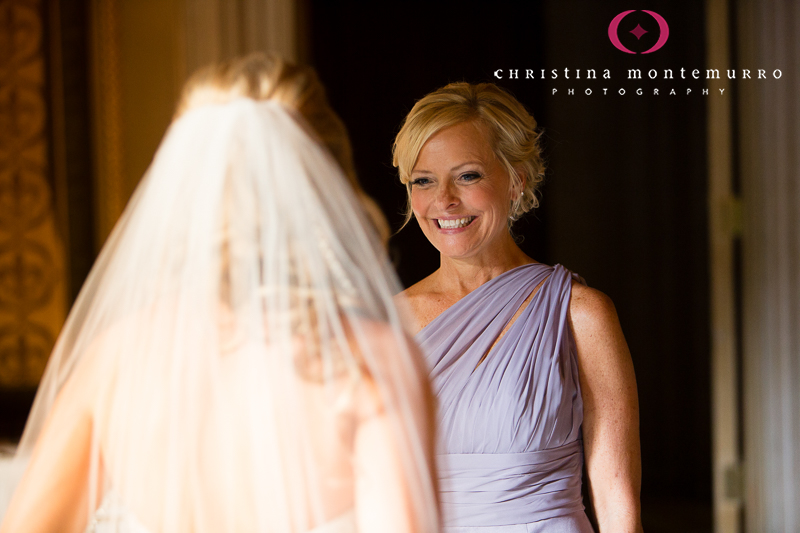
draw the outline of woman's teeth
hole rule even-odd
[[[451,219],[447,220],[443,219],[437,219],[438,224],[440,228],[447,229],[451,229],[460,228],[466,226],[474,220],[474,216],[457,219]]]

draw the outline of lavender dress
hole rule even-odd
[[[487,282],[450,307],[415,336],[426,356],[437,401],[439,489],[446,533],[540,533],[590,533],[594,532],[584,512],[581,491],[583,456],[581,436],[583,413],[575,346],[567,319],[572,279],[581,279],[558,264],[554,268],[537,262],[512,269]],[[478,363],[531,293],[544,280],[541,287],[482,363]]]

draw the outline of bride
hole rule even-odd
[[[149,169],[90,274],[57,342],[19,447],[17,460],[28,462],[0,532],[326,532],[436,532],[437,508],[432,476],[430,396],[418,353],[407,337],[391,299],[399,289],[374,226],[382,219],[356,182],[345,129],[328,105],[314,72],[272,57],[257,54],[202,70],[188,82],[175,117]]]

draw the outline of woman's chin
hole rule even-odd
[[[454,260],[465,259],[476,256],[481,254],[480,247],[477,247],[470,243],[443,243],[441,242],[434,245],[442,256]]]
[[[478,235],[472,232],[463,232],[454,234],[437,234],[429,236],[429,240],[440,253],[444,257],[451,259],[465,259],[478,257],[497,253],[499,246],[498,240],[500,236],[488,236],[484,234]]]

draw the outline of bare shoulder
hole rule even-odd
[[[590,363],[589,359],[593,359],[598,363],[608,363],[613,360],[625,360],[631,358],[628,349],[622,330],[616,309],[610,297],[598,290],[573,281],[569,318],[575,340],[579,360],[585,367]]]
[[[395,303],[407,317],[407,319],[414,335],[453,303],[452,299],[440,291],[437,286],[434,273],[413,285],[395,296]]]
[[[366,356],[365,349],[369,351],[369,358],[374,363],[386,364],[390,366],[395,365],[404,357],[409,357],[411,362],[422,369],[421,356],[415,344],[406,331],[399,331],[389,323],[368,318],[353,318],[358,324],[349,323],[346,328],[352,351],[362,358]],[[357,331],[363,336],[357,337],[353,331]]]
[[[584,329],[602,328],[618,321],[616,309],[610,297],[598,290],[573,280],[569,313],[574,327]]]
[[[400,348],[397,344],[398,333],[389,323],[371,318],[361,317],[351,317],[346,329],[350,339],[351,345],[354,349],[359,350],[361,345],[366,342],[370,345],[381,346],[382,350],[391,350]],[[354,331],[359,331],[367,337],[359,340],[355,335]],[[357,328],[353,328],[356,324],[352,323],[357,321]]]
[[[433,273],[425,278],[407,288],[395,296],[395,300],[404,299],[408,301],[423,299],[431,294],[433,288]]]
[[[430,392],[427,386],[427,371],[422,354],[407,332],[400,332],[390,324],[372,319],[358,318],[358,328],[365,336],[359,339],[354,337],[350,339],[352,350],[360,364],[362,372],[358,387],[354,392],[358,401],[355,402],[360,419],[365,419],[384,411],[384,396],[378,383],[386,383],[387,376],[391,376],[391,381],[402,383],[401,392],[406,398],[416,402],[426,402],[431,405]]]

